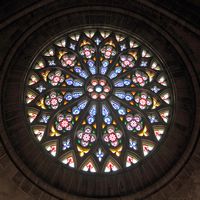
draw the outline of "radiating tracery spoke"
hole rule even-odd
[[[45,50],[39,53],[32,65],[26,79],[26,85],[24,99],[26,116],[32,133],[50,154],[58,159],[67,167],[74,168],[87,172],[94,173],[109,173],[117,171],[124,168],[133,166],[152,152],[159,144],[169,126],[173,112],[173,94],[169,77],[165,71],[162,64],[152,51],[151,51],[137,39],[126,34],[104,29],[87,29],[82,32],[74,32],[64,36],[57,40],[52,42]]]
[[[90,74],[94,75],[98,73],[97,62],[96,58],[97,50],[95,43],[89,38],[83,35],[81,39],[79,41],[79,45],[78,50],[79,54],[81,57],[82,62],[90,73]]]
[[[138,50],[127,50],[129,51],[122,52],[119,54],[115,62],[112,67],[108,73],[109,78],[112,79],[113,79],[121,75],[123,75],[127,73],[136,67],[137,60],[138,56]]]
[[[153,132],[149,121],[147,116],[146,118],[144,111],[138,107],[134,107],[130,105],[124,101],[122,101],[113,97],[110,101],[111,104],[113,108],[117,111],[120,116],[121,121],[124,122],[125,126],[126,126],[126,130],[131,132],[135,138],[142,137],[148,137],[152,139],[153,141],[156,139],[152,132]]]
[[[71,131],[75,125],[75,123],[79,118],[81,113],[87,105],[88,104],[88,100],[83,97],[79,99],[81,100],[77,100],[73,102],[71,102],[67,105],[63,106],[60,108],[56,110],[51,109],[51,113],[45,114],[44,117],[43,116],[42,120],[45,120],[45,118],[43,118],[49,116],[48,121],[48,123],[46,122],[45,132],[44,137],[42,141],[43,142],[50,138],[54,138],[63,135],[61,136],[65,135]]]
[[[71,35],[64,39],[59,40],[54,46],[58,49],[58,58],[62,66],[64,67],[72,72],[76,73],[76,74],[85,79],[89,76],[90,73],[88,69],[85,65],[83,59],[82,61],[81,56],[78,48],[80,45],[80,34],[78,33],[74,33],[76,34],[71,34]]]
[[[116,116],[115,118],[115,114],[112,110],[108,103],[108,102],[102,104],[101,109],[102,125],[101,129],[102,131],[101,137],[102,137],[105,148],[111,151],[113,155],[113,157],[120,157],[120,156],[123,152],[125,148],[126,143],[125,140],[126,140],[124,131],[122,127],[119,123],[119,120]]]
[[[84,70],[82,70],[82,66],[81,66],[80,62],[77,62],[78,55],[74,52],[71,49],[59,46],[55,46],[56,45],[49,47],[49,48],[46,53],[45,52],[41,59],[40,59],[37,61],[41,64],[35,66],[35,69],[41,69],[45,67],[46,71],[49,67],[49,69],[60,68],[60,70],[64,71],[77,78],[80,77],[78,78],[84,79],[88,77],[88,73]],[[77,70],[80,71],[81,69],[81,73],[79,72],[77,72]],[[54,52],[50,54],[49,52]]]
[[[96,119],[97,115],[97,106],[95,102],[91,102],[89,108],[85,113],[85,117],[83,119],[77,127],[75,134],[76,142],[76,147],[81,157],[88,153],[93,145],[94,145],[97,139],[97,123]]]
[[[101,34],[104,39],[104,40],[100,45],[99,49],[100,57],[100,62],[99,73],[103,75],[107,75],[110,69],[114,64],[117,56],[118,46],[114,37],[110,37],[111,33],[109,32],[108,32],[104,34]]]

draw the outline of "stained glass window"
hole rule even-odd
[[[24,97],[25,111],[30,129],[30,132],[49,154],[62,162],[64,166],[91,173],[111,173],[126,168],[130,168],[153,153],[156,148],[158,148],[168,129],[172,117],[173,97],[173,93],[168,73],[165,69],[163,64],[153,51],[143,42],[134,36],[127,34],[105,29],[97,29],[93,30],[88,29],[82,31],[66,34],[53,41],[38,54],[32,63],[26,79],[26,84]]]

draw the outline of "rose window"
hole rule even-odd
[[[61,162],[63,166],[90,173],[111,173],[126,168],[130,168],[136,165],[142,160],[147,159],[150,154],[154,154],[167,133],[173,113],[173,93],[169,75],[164,65],[153,50],[141,40],[131,35],[105,29],[98,29],[94,30],[86,29],[85,31],[66,34],[53,41],[38,54],[32,63],[26,78],[26,87],[24,96],[25,110],[31,134],[35,136],[36,141],[40,144],[44,150]]]

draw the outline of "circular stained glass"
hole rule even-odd
[[[109,173],[120,170],[124,168],[130,168],[153,153],[166,133],[168,129],[171,119],[173,102],[171,85],[169,76],[165,69],[161,61],[150,48],[136,37],[116,31],[104,29],[85,29],[84,31],[74,32],[64,35],[53,41],[38,54],[32,63],[26,78],[26,85],[24,97],[25,108],[25,112],[31,132],[47,152],[68,167],[92,173]]]

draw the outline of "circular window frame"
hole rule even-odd
[[[135,40],[139,43],[142,48],[145,48],[151,52],[149,53],[153,53],[153,58],[154,58],[161,64],[162,72],[163,74],[163,72],[167,75],[168,83],[169,84],[168,89],[170,89],[170,96],[172,100],[173,103],[169,105],[170,109],[170,113],[171,117],[169,118],[169,122],[167,123],[164,135],[163,135],[161,140],[157,141],[157,143],[155,149],[147,156],[139,160],[139,162],[135,164],[128,168],[126,168],[123,166],[117,171],[113,171],[109,173],[105,173],[106,176],[118,173],[123,173],[124,170],[127,171],[138,166],[138,165],[142,165],[143,162],[150,157],[152,157],[158,150],[159,152],[159,146],[167,139],[168,135],[168,130],[170,130],[171,124],[172,120],[173,122],[173,117],[176,111],[172,109],[176,107],[175,102],[176,104],[175,97],[175,87],[173,87],[174,83],[172,76],[168,70],[165,62],[162,58],[158,51],[154,50],[152,46],[141,38],[139,35],[133,34],[132,35],[130,31],[124,29],[122,32],[122,30],[118,31],[117,27],[111,26],[96,25],[92,26],[79,26],[69,30],[69,31],[66,30],[52,38],[47,41],[43,46],[39,47],[39,49],[35,55],[34,53],[33,59],[30,59],[30,64],[25,76],[26,77],[25,84],[28,79],[30,71],[32,70],[32,67],[38,58],[40,58],[43,54],[48,48],[49,47],[57,41],[68,36],[69,35],[73,33],[82,33],[85,31],[93,29],[94,30],[100,30],[111,31],[116,34],[116,33],[123,34],[128,38],[136,39]],[[70,170],[75,171],[73,170],[78,170],[80,174],[87,174],[87,172],[82,171],[79,169],[74,168],[70,168]],[[23,103],[24,101],[25,103],[25,90],[26,86],[24,84],[23,89],[24,93],[21,98]],[[26,111],[25,110],[24,120],[27,121],[27,127],[28,127],[32,124],[28,123],[26,115],[27,115],[27,109],[25,109]],[[56,162],[60,159],[58,158],[52,157],[52,162]],[[33,138],[39,146],[41,146],[38,141],[34,136]],[[101,174],[101,177],[105,175],[101,172],[96,172]],[[49,155],[45,149],[44,154]],[[63,167],[67,167],[62,163]],[[119,55],[121,52],[117,54]],[[122,159],[125,160],[125,158]],[[86,82],[88,81],[87,79]]]

